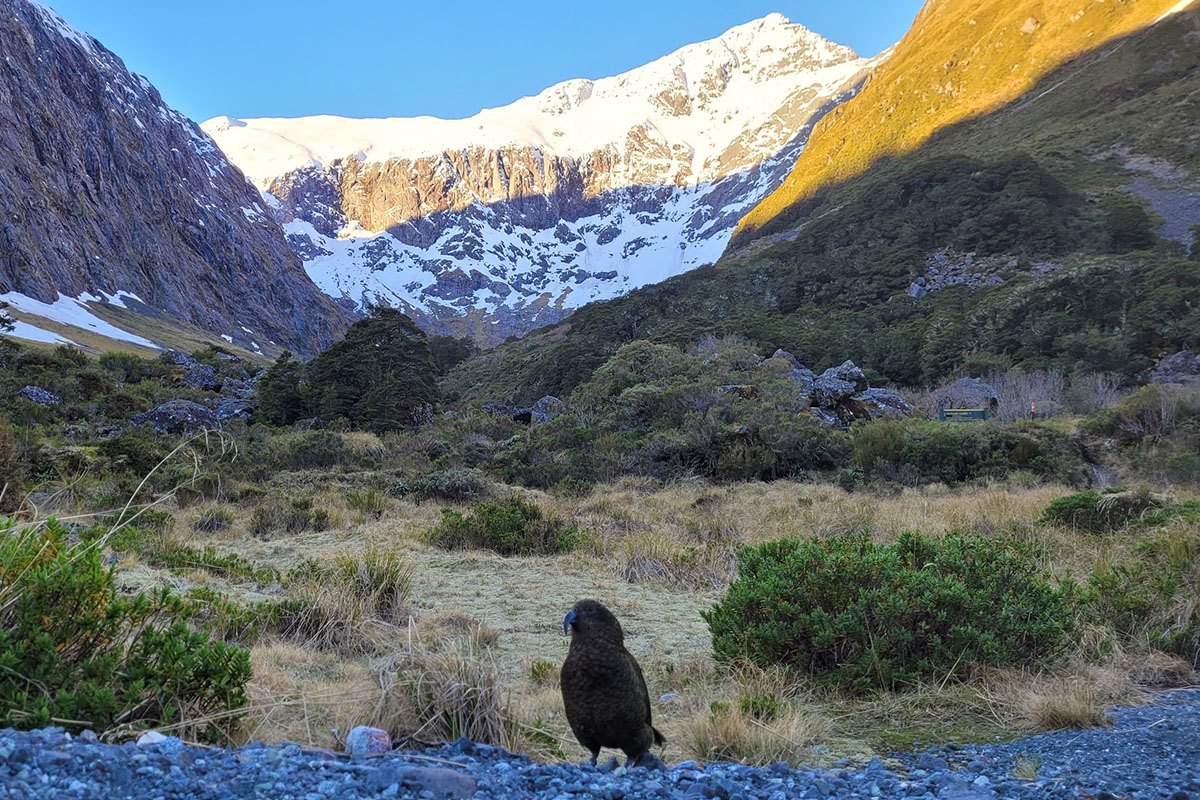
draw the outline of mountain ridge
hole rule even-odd
[[[89,309],[131,309],[151,318],[177,320],[256,353],[287,347],[309,355],[329,344],[348,324],[348,315],[313,287],[254,188],[195,124],[165,104],[150,82],[126,69],[122,60],[92,37],[74,29],[47,6],[25,0],[0,0],[0,136],[7,157],[0,167],[0,207],[6,211],[0,231],[0,296],[17,309],[52,319],[85,313],[93,330],[101,326]],[[106,331],[139,346],[148,340],[110,325]]]
[[[260,187],[314,281],[330,295],[359,308],[378,300],[400,307],[434,332],[470,335],[485,345],[557,320],[586,302],[611,297],[717,259],[743,210],[781,181],[819,116],[852,94],[876,60],[865,60],[777,14],[736,27],[717,38],[684,47],[649,64],[610,78],[566,81],[527,98],[456,121],[428,117],[364,120],[329,117],[255,120],[212,119],[202,125]]]

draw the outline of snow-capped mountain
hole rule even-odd
[[[355,119],[325,116],[290,119],[211,119],[201,126],[260,190],[314,283],[334,298],[360,306],[380,301],[405,309],[426,328],[492,343],[558,319],[587,302],[609,298],[718,259],[741,215],[783,181],[818,118],[857,91],[872,63],[775,13],[623,74],[598,80],[572,80],[460,121],[431,118]]]
[[[95,315],[120,316],[128,327],[164,328],[146,316],[183,323],[249,349],[267,352],[282,346],[310,355],[331,343],[349,324],[349,316],[311,283],[258,193],[194,122],[167,106],[149,81],[128,71],[121,60],[91,37],[72,28],[48,7],[30,0],[0,0],[0,253],[0,299],[34,321],[21,320],[15,336],[44,341],[74,341],[45,327],[45,321],[149,348],[156,343]]]

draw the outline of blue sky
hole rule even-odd
[[[775,11],[865,55],[873,55],[901,38],[923,2],[919,0],[812,0],[771,2],[690,0],[612,0],[598,4],[541,0],[445,0],[417,3],[406,0],[355,0],[343,3],[289,0],[44,0],[72,25],[90,33],[158,87],[166,101],[199,122],[221,113],[236,117],[295,116],[324,113],[358,117],[430,115],[445,117],[467,117],[482,108],[502,105],[571,77],[604,77],[636,67],[691,42],[712,38],[731,27]]]

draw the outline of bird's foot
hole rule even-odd
[[[660,758],[651,752],[647,751],[636,759],[628,759],[625,766],[628,768],[633,767],[642,767],[648,770],[655,770],[666,769],[665,765]]]

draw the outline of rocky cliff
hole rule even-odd
[[[815,122],[829,109],[854,94],[871,63],[774,13],[624,74],[599,80],[573,80],[465,120],[411,119],[359,120],[330,117],[238,120],[220,116],[202,126],[261,189],[312,279],[327,293],[358,305],[381,300],[405,309],[430,330],[468,335],[489,344],[556,320],[589,301],[607,299],[717,259],[741,215],[784,180]]]
[[[0,281],[0,292],[16,306],[59,306],[60,296],[113,302],[151,316],[182,320],[254,351],[277,344],[309,355],[324,347],[347,326],[347,314],[312,284],[256,190],[194,123],[164,104],[155,88],[94,39],[71,28],[51,10],[30,0],[0,0]]]

